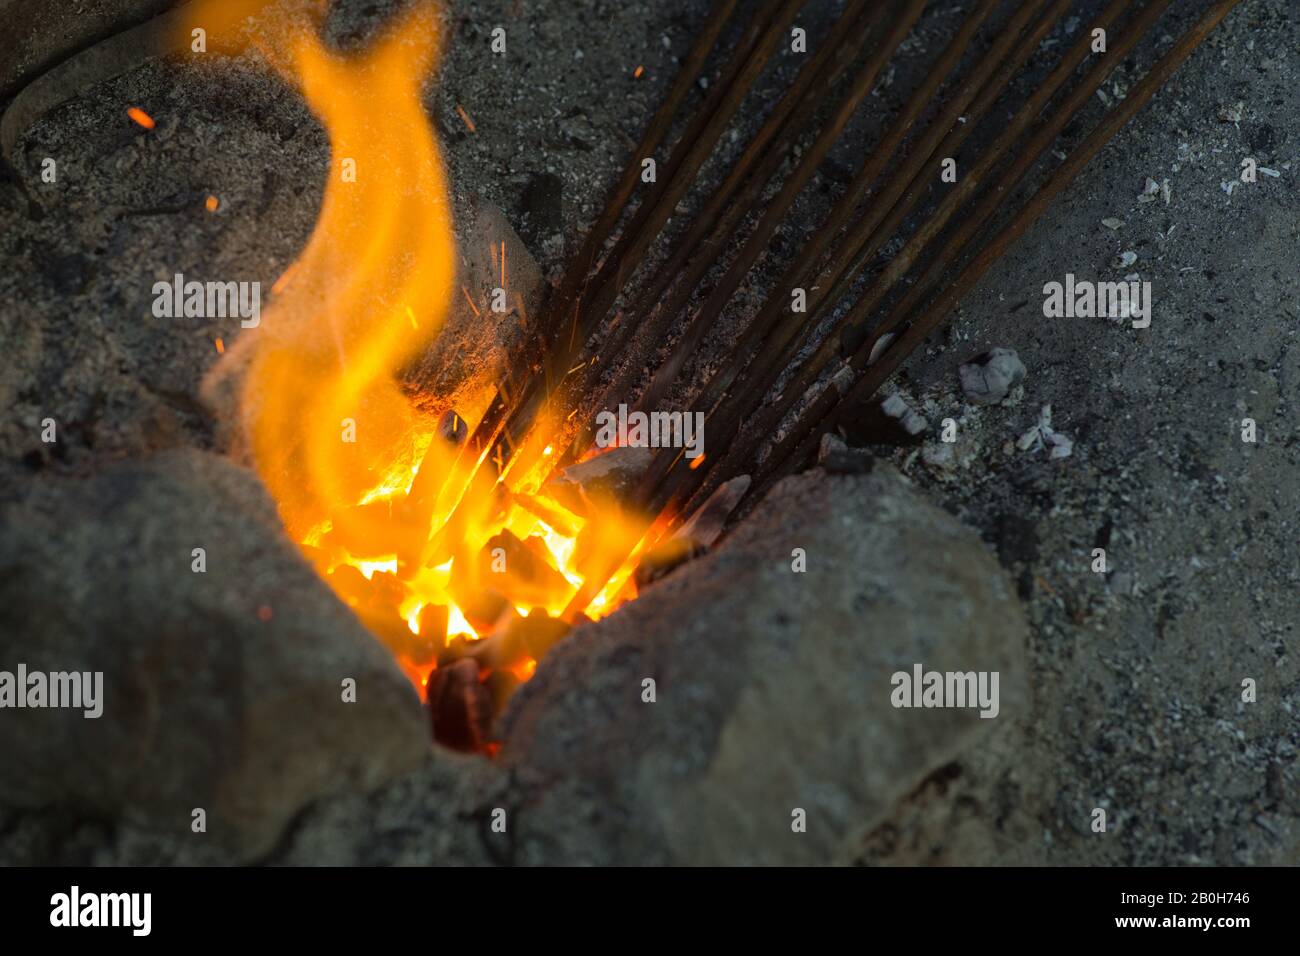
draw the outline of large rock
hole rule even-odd
[[[0,803],[12,809],[56,811],[117,822],[177,839],[209,840],[237,859],[253,859],[271,849],[290,819],[306,804],[327,792],[368,790],[421,764],[430,751],[417,695],[386,653],[300,557],[280,529],[273,507],[251,474],[215,456],[180,451],[113,468],[91,480],[35,483],[25,497],[0,508],[0,670],[103,671],[103,715],[94,720],[67,709],[0,709]],[[192,810],[206,810],[207,833],[191,833]],[[344,703],[341,685],[347,677],[356,680],[356,703]],[[193,548],[206,550],[206,573],[192,571]]]
[[[862,836],[927,775],[1022,713],[1026,624],[1005,575],[974,533],[912,491],[893,469],[882,465],[869,475],[830,476],[819,470],[783,481],[718,550],[646,591],[637,601],[559,644],[515,698],[503,718],[503,760],[522,790],[515,860],[536,863],[801,864],[851,859]],[[919,664],[927,670],[1000,672],[999,716],[983,720],[974,709],[898,709],[891,705],[891,675]],[[793,549],[805,550],[807,571],[792,571]],[[643,680],[655,680],[656,703],[643,702]],[[792,832],[797,808],[806,811],[806,832]]]

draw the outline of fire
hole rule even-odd
[[[464,444],[484,410],[464,408],[429,414],[440,403],[402,380],[405,368],[434,344],[453,299],[463,292],[477,316],[481,314],[456,276],[457,255],[447,177],[439,147],[421,102],[421,83],[435,65],[442,23],[432,5],[418,2],[362,51],[344,54],[327,48],[307,20],[259,26],[254,41],[298,85],[330,137],[331,160],[319,218],[304,251],[277,281],[260,326],[228,346],[206,387],[239,371],[243,434],[259,474],[275,500],[286,529],[335,592],[394,654],[417,688],[427,685],[440,657],[476,652],[506,634],[478,657],[482,678],[496,668],[521,681],[531,677],[541,654],[568,626],[558,618],[583,585],[583,567],[597,568],[612,554],[627,554],[643,526],[610,500],[587,500],[578,511],[548,497],[545,481],[556,459],[552,454],[521,454],[516,460],[537,463],[519,474]],[[564,447],[565,410],[546,407],[522,443],[522,452]],[[586,613],[598,618],[632,595],[630,561],[591,602]],[[490,250],[506,283],[505,245]],[[490,395],[495,382],[486,379],[475,392]]]

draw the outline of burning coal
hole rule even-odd
[[[457,254],[445,166],[421,98],[421,86],[435,65],[443,24],[434,5],[419,2],[358,52],[342,54],[323,45],[314,19],[275,8],[257,21],[249,39],[302,93],[331,138],[331,161],[318,223],[299,259],[275,284],[259,328],[247,331],[224,354],[205,385],[209,391],[238,378],[242,435],[288,531],[327,582],[389,648],[417,686],[456,663],[457,687],[475,683],[496,708],[570,625],[557,618],[583,586],[584,569],[633,550],[636,527],[611,495],[584,497],[580,513],[548,497],[543,483],[553,464],[564,410],[545,406],[522,441],[535,464],[525,473],[506,467],[466,440],[484,409],[439,408],[438,396],[415,393],[402,374],[415,359],[433,347],[455,295]],[[598,617],[631,595],[630,564],[601,589],[585,611]],[[481,725],[461,741],[468,749],[485,746]],[[494,382],[484,380],[473,392],[490,395]],[[508,281],[503,245],[500,264],[503,285]],[[444,674],[435,682],[439,695],[447,692]]]

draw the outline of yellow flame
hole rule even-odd
[[[520,445],[522,465],[499,474],[490,460],[481,466],[438,431],[438,422],[420,409],[438,408],[437,396],[411,397],[402,370],[431,348],[458,291],[455,270],[456,255],[448,183],[438,144],[421,103],[421,85],[436,61],[440,21],[431,3],[416,3],[364,50],[347,54],[325,48],[310,17],[258,22],[251,41],[298,85],[330,137],[331,157],[318,223],[302,254],[278,279],[260,325],[227,349],[208,387],[237,368],[243,372],[240,407],[249,450],[290,534],[301,543],[325,579],[394,652],[417,687],[428,681],[428,639],[477,638],[490,623],[481,597],[496,593],[521,615],[537,607],[558,616],[582,585],[584,565],[627,545],[640,526],[609,501],[579,517],[551,501],[539,509],[556,523],[562,513],[565,534],[517,503],[516,494],[536,495],[552,467],[569,414],[546,407]],[[507,530],[551,573],[549,591],[519,591],[483,563],[486,543]],[[587,612],[597,617],[630,595],[630,564],[598,596]],[[422,635],[423,620],[438,620],[446,608],[445,634]],[[524,680],[537,662],[528,659],[509,665]],[[503,283],[507,279],[504,242],[498,259]],[[475,387],[488,394],[495,383],[486,378]],[[582,532],[590,521],[599,521],[599,534]]]

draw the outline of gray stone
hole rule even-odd
[[[1004,400],[1014,386],[1024,379],[1026,372],[1025,367],[1013,349],[996,347],[959,366],[959,374],[964,394],[971,401],[977,404],[995,404]]]
[[[14,810],[65,811],[83,818],[110,820],[182,842],[192,836],[220,846],[234,859],[249,860],[269,851],[301,807],[330,791],[364,792],[417,766],[430,750],[417,695],[388,655],[328,589],[284,535],[269,499],[249,472],[199,452],[175,452],[107,470],[92,480],[43,481],[0,510],[0,669],[103,671],[103,714],[96,720],[70,709],[6,710],[0,720],[0,804]],[[206,810],[207,834],[190,834],[193,809]],[[205,548],[206,573],[193,572],[192,548]],[[344,678],[356,680],[356,703],[341,699]]]
[[[590,459],[565,468],[543,486],[541,493],[559,503],[575,513],[585,515],[593,512],[603,503],[626,501],[651,464],[655,452],[651,448],[624,446],[610,450]]]
[[[505,767],[517,778],[528,808],[516,823],[517,860],[533,863],[801,864],[850,859],[858,839],[930,772],[1017,719],[1023,708],[1024,618],[1002,571],[974,534],[913,492],[892,468],[881,465],[869,476],[835,476],[812,472],[783,481],[718,549],[557,646],[512,701],[500,722]],[[999,671],[1002,709],[995,720],[965,709],[895,709],[891,704],[891,674],[920,663],[929,671]],[[807,811],[807,833],[791,832],[795,807]],[[807,572],[792,572],[793,548],[806,549]],[[645,678],[656,681],[657,703],[641,701]]]
[[[536,320],[545,283],[534,259],[502,212],[494,205],[476,196],[457,211],[457,236],[460,260],[456,286],[443,327],[422,358],[403,377],[438,404],[438,411],[451,407],[475,421],[484,409],[483,382],[500,382],[518,357],[527,325]],[[493,311],[494,292],[498,288],[505,289],[505,312]],[[501,285],[503,243],[505,262],[505,286]]]

